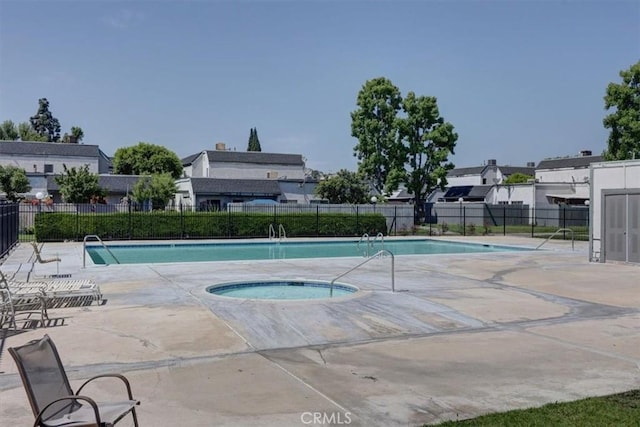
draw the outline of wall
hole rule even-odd
[[[579,169],[569,168],[564,169],[546,170],[536,170],[535,177],[540,183],[579,183],[588,182],[589,176],[589,168],[581,168]]]
[[[222,162],[211,162],[209,169],[209,177],[213,178],[236,179],[269,179],[268,172],[277,172],[277,176],[270,179],[286,178],[291,179],[304,179],[304,168],[301,166],[289,165],[244,163]]]
[[[10,154],[2,156],[1,165],[12,165],[24,169],[27,174],[32,173],[44,173],[44,165],[49,164],[53,165],[53,174],[61,174],[64,172],[63,163],[69,168],[74,167],[78,168],[88,164],[90,173],[99,173],[99,163],[98,158],[92,157],[83,157],[75,156],[71,157],[51,156],[19,156]]]
[[[624,161],[593,163],[590,168],[591,195],[590,214],[592,219],[590,225],[590,252],[589,257],[590,261],[600,261],[602,234],[604,191],[617,189],[640,190],[640,160],[631,160],[629,161]]]

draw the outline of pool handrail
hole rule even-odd
[[[381,232],[379,232],[375,237],[373,240],[372,245],[373,248],[375,246],[375,242],[380,238],[381,244],[381,249],[384,249],[384,234]]]
[[[388,250],[382,249],[370,257],[333,279],[330,283],[330,297],[334,296],[333,295],[333,288],[334,284],[337,280],[341,278],[362,266],[372,260],[385,254],[390,255],[391,259],[391,290],[393,294],[395,291],[395,269],[394,254]]]
[[[278,235],[279,241],[283,240],[284,238],[286,241],[286,233],[283,225],[281,224],[279,224]]]
[[[119,261],[111,251],[97,235],[86,235],[83,240],[83,268],[86,268],[86,247],[87,239],[89,238],[93,238],[97,239],[100,243],[116,262],[117,264],[121,264],[120,263]]]
[[[360,243],[366,238],[367,245],[366,252],[365,256],[369,257],[370,251],[370,235],[369,237],[368,233],[364,233],[359,240],[357,244],[357,249],[359,252],[360,248]]]
[[[572,251],[576,250],[575,249],[574,244],[574,231],[570,228],[559,228],[546,239],[535,248],[536,250],[543,246],[546,243],[555,236],[561,232],[566,232],[566,231],[570,232],[571,236]]]
[[[269,240],[271,240],[275,239],[276,234],[275,229],[272,223],[269,224],[268,236]]]

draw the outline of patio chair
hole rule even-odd
[[[22,346],[7,349],[15,361],[31,407],[35,417],[34,427],[40,426],[111,427],[131,412],[135,426],[139,427],[135,407],[141,403],[133,398],[129,381],[121,374],[104,374],[93,377],[83,383],[74,394],[56,348],[52,340],[47,334],[42,339],[34,340]],[[79,394],[85,386],[98,378],[117,378],[124,382],[127,393],[127,399],[122,401],[99,403],[90,397]]]
[[[51,278],[66,278],[71,277],[71,274],[60,274],[59,267],[61,260],[57,255],[55,258],[44,259],[41,254],[41,250],[42,246],[38,246],[37,242],[30,242],[33,248],[35,259],[31,264],[31,268],[30,275],[34,270],[36,262],[42,264],[56,262],[56,274],[51,274],[44,277]]]
[[[101,304],[102,300],[102,294],[99,286],[91,280],[82,279],[66,280],[47,280],[23,282],[13,279],[8,279],[0,270],[0,283],[4,283],[4,286],[8,288],[10,287],[18,292],[21,289],[41,289],[48,299],[52,300],[66,298],[77,298],[88,297],[97,302],[97,304]]]
[[[48,319],[47,306],[47,297],[41,289],[33,288],[23,289],[15,293],[4,284],[0,282],[0,329],[4,328],[6,323],[8,328],[17,329],[16,317],[17,313],[27,313],[27,320],[31,320],[31,314],[36,313],[40,313],[40,321],[43,326]]]

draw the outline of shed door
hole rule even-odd
[[[605,195],[605,231],[604,235],[605,239],[605,259],[613,261],[627,261],[626,220],[626,195]]]
[[[630,194],[628,197],[628,228],[629,226],[628,235],[628,261],[631,262],[640,263],[640,194]]]

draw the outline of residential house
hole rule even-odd
[[[176,181],[177,186],[176,203],[193,206],[198,209],[209,210],[225,209],[229,203],[247,202],[258,199],[266,199],[286,203],[311,203],[317,181],[308,177],[305,172],[305,164],[302,155],[258,152],[228,151],[224,143],[216,143],[216,150],[206,150],[189,156],[183,159],[183,177]]]

